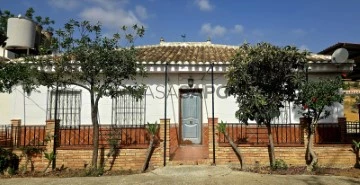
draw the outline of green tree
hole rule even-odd
[[[316,165],[317,161],[317,156],[313,149],[314,141],[315,130],[319,121],[319,120],[327,118],[331,114],[329,108],[333,106],[337,103],[341,103],[343,100],[343,95],[339,92],[342,87],[342,82],[340,77],[335,79],[322,79],[310,81],[303,84],[299,90],[298,97],[294,103],[302,109],[302,113],[305,118],[311,119],[311,121],[307,122],[306,129],[308,134],[307,138],[308,142],[306,148],[306,152],[305,159],[306,157],[307,168],[309,171],[313,170],[314,165]]]
[[[54,32],[59,41],[53,46],[60,51],[61,55],[53,57],[44,56],[27,58],[27,61],[31,61],[33,65],[39,66],[38,68],[43,69],[38,76],[38,80],[44,85],[50,86],[58,84],[67,86],[72,85],[80,87],[88,91],[90,95],[91,111],[91,117],[93,128],[93,143],[92,168],[97,169],[98,152],[99,142],[99,120],[98,115],[99,111],[98,107],[100,99],[105,96],[114,97],[129,93],[138,98],[142,98],[145,87],[136,83],[136,79],[144,77],[144,71],[141,65],[136,62],[136,51],[133,45],[135,37],[143,37],[145,28],[134,25],[131,33],[125,25],[122,29],[125,33],[124,38],[130,46],[128,47],[121,47],[120,42],[121,36],[118,32],[110,38],[102,36],[101,24],[92,24],[87,21],[80,21],[70,20],[63,28]],[[122,82],[126,80],[130,80],[134,81],[134,85],[129,85]]]
[[[222,121],[220,122],[222,123],[219,123],[217,128],[220,133],[224,134],[225,138],[227,139],[236,155],[240,163],[240,169],[241,171],[244,167],[243,162],[243,157],[240,150],[234,142],[232,138],[229,135],[226,129],[227,124]]]
[[[38,85],[39,85],[37,81],[36,80],[35,81],[37,72],[36,68],[30,66],[25,63],[21,62],[11,62],[4,61],[0,62],[0,91],[1,93],[8,92],[6,93],[11,93],[14,87],[17,86],[22,86],[23,90],[29,94],[31,91],[35,90]]]
[[[300,52],[297,48],[289,46],[283,47],[274,46],[268,43],[260,43],[254,46],[248,44],[244,44],[239,48],[238,52],[229,66],[229,70],[226,75],[228,81],[226,90],[229,95],[234,95],[238,104],[238,109],[234,115],[242,122],[248,125],[248,120],[255,120],[257,124],[265,124],[267,128],[270,149],[269,152],[270,165],[273,166],[275,162],[274,144],[271,129],[271,121],[280,115],[280,108],[284,107],[284,102],[294,100],[296,96],[296,90],[304,79],[304,75],[300,72],[306,60],[306,52]]]
[[[6,45],[7,36],[6,32],[7,34],[7,22],[8,18],[13,17],[15,16],[8,10],[1,11],[0,9],[0,46],[3,47]]]
[[[156,121],[154,124],[147,123],[147,125],[146,129],[149,135],[150,139],[150,141],[148,149],[146,154],[146,158],[142,168],[141,172],[145,172],[149,165],[150,160],[152,155],[155,148],[155,145],[157,141],[157,135],[159,131],[159,126]]]

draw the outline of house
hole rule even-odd
[[[267,155],[266,129],[253,124],[246,128],[234,117],[237,106],[234,97],[225,95],[226,78],[224,76],[233,57],[237,52],[238,46],[214,44],[209,40],[205,42],[166,42],[161,38],[159,45],[137,46],[137,62],[144,65],[148,74],[145,78],[137,79],[138,83],[146,84],[147,88],[143,99],[138,100],[129,95],[125,95],[112,99],[108,97],[102,98],[99,103],[100,135],[99,144],[104,148],[109,149],[109,145],[106,141],[113,126],[119,126],[121,132],[117,133],[122,151],[119,155],[119,167],[132,168],[141,164],[148,144],[146,137],[145,124],[160,121],[160,146],[154,151],[153,164],[158,165],[169,160],[193,158],[208,160],[212,158],[215,164],[215,158],[223,163],[237,161],[233,154],[226,146],[226,142],[223,136],[215,131],[215,126],[220,120],[225,122],[229,125],[230,133],[237,144],[252,144],[254,148],[248,147],[245,152],[250,153],[258,152],[248,159],[247,163],[254,164],[255,160],[260,160],[266,164],[266,157],[257,157]],[[16,87],[11,94],[0,93],[0,143],[14,147],[30,145],[38,145],[53,150],[52,142],[45,142],[46,135],[59,135],[59,145],[57,150],[57,163],[76,168],[81,168],[87,165],[91,156],[92,134],[89,92],[79,87],[71,86],[59,90],[57,112],[61,127],[55,134],[54,120],[55,104],[55,90],[44,87],[40,87],[29,95],[23,92],[22,87]],[[278,119],[274,119],[274,136],[277,147],[284,147],[279,152],[291,152],[292,157],[297,157],[292,164],[303,164],[304,144],[304,133],[300,124],[300,117],[299,110],[290,102],[285,102],[285,107],[281,110],[281,114]],[[355,60],[348,60],[343,63],[333,63],[331,57],[331,53],[325,54],[312,54],[308,56],[306,75],[310,80],[325,77],[331,77],[352,71]],[[344,116],[343,105],[339,104],[331,108],[332,115],[322,122],[327,123],[325,131],[320,130],[318,134],[332,135],[331,129],[336,131],[336,139],[343,136]],[[345,154],[348,160],[350,152],[339,147],[335,150],[342,152],[338,156]],[[24,44],[27,51],[34,45],[29,34],[29,43]],[[332,163],[334,159],[332,155],[322,152],[327,155],[326,162]],[[1,126],[9,124],[10,119],[12,124],[11,128]],[[337,160],[335,164],[341,164],[343,160]],[[133,81],[126,81],[127,84],[133,84]],[[289,149],[289,145],[298,147]],[[104,152],[98,156],[104,157]],[[346,165],[351,164],[350,159]],[[327,147],[320,150],[326,151]],[[186,145],[191,147],[181,147]]]
[[[233,97],[227,97],[224,91],[226,69],[236,52],[238,46],[213,44],[209,41],[205,42],[166,42],[162,40],[159,45],[138,46],[138,62],[144,64],[149,75],[140,81],[148,86],[145,97],[142,101],[136,101],[130,97],[121,97],[116,100],[105,98],[100,101],[100,124],[143,124],[147,122],[154,122],[164,117],[165,97],[167,97],[167,117],[173,123],[181,123],[189,117],[196,117],[191,121],[200,124],[196,131],[201,131],[201,123],[206,122],[208,118],[212,116],[211,68],[213,64],[214,93],[215,117],[230,123],[238,123],[234,115],[237,106]],[[0,123],[4,124],[13,118],[23,119],[24,124],[38,124],[51,117],[54,106],[54,91],[41,86],[38,92],[34,92],[29,95],[24,94],[20,88],[15,88],[14,93],[0,95],[2,101]],[[90,105],[87,91],[75,87],[60,91],[59,112],[63,125],[91,124],[91,119],[89,115]],[[330,55],[319,55],[313,54],[308,57],[308,74],[309,78],[336,76],[344,72],[351,72],[353,65],[353,60],[340,64],[332,63]],[[299,115],[297,110],[293,108],[292,104],[288,104],[283,111],[277,122],[282,123],[299,123]],[[343,116],[342,107],[340,104],[334,111],[332,116],[324,122],[334,122],[339,116]],[[165,94],[165,81],[168,85]],[[166,67],[167,69],[167,79],[165,79]]]
[[[218,121],[223,121],[233,125],[239,125],[239,121],[234,117],[237,106],[235,98],[226,96],[225,92],[226,79],[224,75],[231,60],[236,53],[238,46],[214,44],[209,41],[203,42],[166,42],[162,39],[158,45],[138,46],[137,60],[145,66],[149,75],[138,82],[148,85],[143,100],[137,100],[130,95],[124,95],[115,99],[107,97],[102,98],[99,103],[99,112],[100,124],[108,124],[124,126],[141,126],[148,122],[153,123],[165,118],[169,120],[169,142],[166,147],[170,149],[169,155],[173,157],[177,153],[182,152],[178,147],[183,144],[190,145],[200,145],[207,150],[204,155],[208,157],[212,142],[210,137],[214,134],[210,129],[213,122],[213,116]],[[23,92],[19,86],[10,94],[0,93],[0,125],[8,124],[11,119],[21,119],[23,125],[41,125],[46,120],[53,119],[55,100],[55,90],[42,87],[28,95]],[[79,125],[91,125],[89,92],[78,87],[68,87],[59,91],[59,100],[58,111],[60,123],[64,128],[69,127],[75,128]],[[322,77],[334,77],[344,72],[350,72],[353,67],[353,59],[341,64],[331,62],[331,55],[312,54],[308,56],[307,70],[309,79],[314,79]],[[287,102],[279,118],[273,121],[277,124],[299,124],[300,118],[299,110],[293,106],[292,102]],[[344,116],[342,104],[332,108],[332,115],[322,122],[329,123],[337,123],[339,118]],[[187,155],[202,152],[190,152],[186,150]],[[256,129],[256,135],[260,133],[257,127],[252,129]],[[214,84],[214,92],[212,92],[212,84]],[[301,142],[298,137],[295,142]],[[249,135],[241,139],[248,139]],[[267,137],[263,134],[262,139]],[[257,142],[260,137],[256,136]]]

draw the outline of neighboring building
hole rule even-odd
[[[356,100],[359,98],[357,98],[360,94],[359,86],[360,82],[359,83],[360,77],[360,44],[352,43],[346,43],[341,42],[334,44],[319,52],[319,54],[326,55],[331,55],[336,49],[343,48],[347,49],[349,53],[349,59],[354,61],[355,65],[353,71],[352,71],[348,73],[343,73],[342,76],[343,80],[347,87],[346,87],[344,91],[345,95],[343,104],[344,106],[344,114],[348,121],[358,121],[360,117],[359,116],[359,112],[357,104],[359,100]]]

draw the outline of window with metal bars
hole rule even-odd
[[[81,121],[81,90],[71,89],[59,89],[58,91],[57,106],[57,115],[56,119],[60,119],[60,125],[63,126],[76,126],[80,125]],[[56,90],[50,90],[49,92],[48,90],[47,113],[47,119],[54,119],[55,117],[55,108],[56,94]]]
[[[282,108],[280,108],[280,113],[279,117],[273,119],[272,122],[274,124],[284,124],[291,123],[291,113],[290,102],[284,102],[284,107]]]
[[[146,102],[146,96],[142,96],[144,97],[140,99],[138,99],[130,94],[126,94],[112,99],[112,124],[116,125],[137,126],[143,125],[145,124]]]

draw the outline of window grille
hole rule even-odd
[[[112,99],[112,124],[117,125],[128,125],[126,126],[135,125],[145,125],[146,101],[145,95],[140,99],[135,98],[135,97],[130,94],[126,94]]]
[[[57,119],[60,119],[60,125],[63,126],[75,126],[80,125],[81,121],[80,119],[81,117],[81,90],[69,89],[59,89],[58,92],[58,97],[57,102],[58,100],[57,111]],[[47,119],[54,119],[55,110],[56,90],[52,90],[48,92],[47,113]]]
[[[285,102],[283,108],[280,108],[280,113],[279,117],[273,119],[271,123],[276,124],[284,124],[291,123],[291,116],[290,118],[291,113],[290,102]]]

